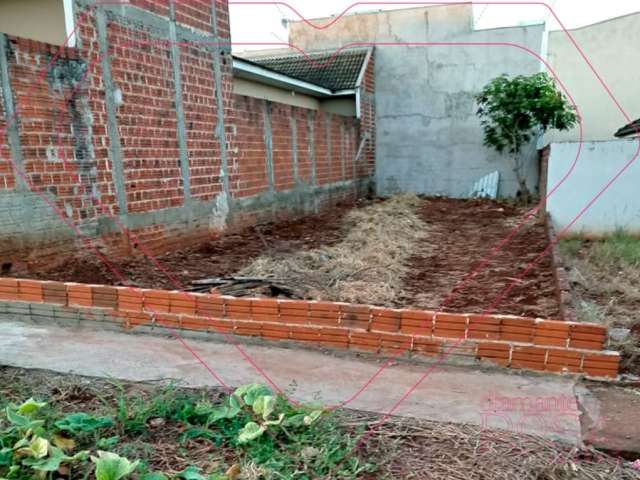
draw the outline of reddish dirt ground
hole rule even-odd
[[[428,198],[418,213],[429,226],[429,241],[410,260],[411,270],[405,279],[406,296],[392,306],[408,306],[429,309],[438,308],[456,285],[518,224],[526,210],[505,203],[477,200],[463,200]],[[196,248],[173,252],[156,258],[168,274],[161,271],[146,257],[138,257],[125,261],[111,261],[131,285],[151,288],[188,288],[191,280],[232,275],[264,253],[282,253],[339,243],[345,232],[341,221],[352,206],[342,205],[328,212],[282,223],[255,226],[238,233],[228,234]],[[492,310],[497,313],[548,318],[560,318],[551,259],[547,255],[521,280],[514,280],[520,270],[537,257],[548,245],[545,229],[541,223],[534,223],[519,234],[463,288],[455,292],[446,303],[443,310],[472,313],[485,311],[493,305],[503,289],[515,281],[515,287]],[[116,275],[97,260],[84,258],[70,260],[50,271],[29,273],[29,278],[121,285]],[[366,206],[369,202],[361,202],[358,207]]]
[[[177,289],[189,288],[191,280],[231,275],[248,265],[256,258],[266,253],[288,252],[314,248],[339,242],[343,235],[342,221],[346,213],[353,208],[354,204],[341,204],[329,211],[275,224],[268,223],[250,227],[235,233],[229,233],[195,248],[191,248],[172,252],[156,257],[157,263],[144,256],[140,256],[127,260],[121,261],[110,259],[111,264],[121,275],[117,275],[96,258],[72,258],[51,270],[22,273],[21,277],[45,280],[68,281],[83,283],[120,285],[124,284],[146,288]],[[358,208],[368,205],[370,201],[362,200],[354,206]],[[121,278],[127,279],[122,283]],[[158,263],[162,270],[157,267]]]
[[[411,258],[412,272],[405,281],[407,294],[404,304],[425,308],[437,308],[441,306],[445,311],[466,312],[471,313],[489,311],[496,313],[547,318],[559,318],[559,307],[556,296],[556,286],[551,258],[547,254],[521,279],[515,279],[549,244],[544,225],[538,221],[529,221],[530,225],[517,234],[491,261],[478,271],[476,276],[462,287],[449,296],[455,286],[474,270],[493,248],[506,238],[520,222],[526,212],[525,208],[515,207],[507,203],[482,200],[461,200],[438,198],[426,199],[420,213],[421,218],[430,226],[429,244],[424,246],[419,254]],[[501,294],[505,288],[513,283],[513,288],[499,301]]]

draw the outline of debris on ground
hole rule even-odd
[[[306,297],[311,299],[382,305],[395,305],[402,294],[402,279],[410,271],[407,261],[416,251],[420,243],[428,244],[430,228],[415,214],[423,201],[414,195],[401,195],[359,210],[353,210],[344,218],[345,238],[337,244],[311,250],[280,254],[274,253],[263,255],[238,273],[243,276],[284,279],[291,285],[296,285],[306,291]]]
[[[271,297],[282,297],[292,299],[304,299],[304,293],[293,285],[288,285],[286,280],[250,277],[218,277],[192,281],[191,286],[187,291],[202,293],[212,293],[237,297],[258,297],[262,296]]]

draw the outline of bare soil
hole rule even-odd
[[[239,271],[265,252],[277,253],[311,249],[338,242],[344,235],[342,221],[345,215],[354,208],[359,209],[371,203],[366,200],[362,200],[355,204],[340,204],[328,211],[296,219],[274,223],[264,223],[220,236],[196,247],[184,249],[157,256],[155,262],[144,256],[138,256],[127,260],[108,259],[118,275],[96,258],[84,256],[70,259],[54,269],[28,272],[19,276],[23,277],[44,280],[69,281],[81,283],[136,286],[144,288],[169,289],[181,289],[189,287],[191,281],[211,277],[221,277],[231,275]]]
[[[516,235],[487,263],[483,262],[495,247],[508,237],[523,219],[527,209],[502,202],[483,200],[460,200],[440,198],[425,199],[420,211],[420,218],[430,227],[429,244],[424,246],[421,252],[410,259],[412,270],[405,280],[406,296],[404,304],[426,308],[441,307],[444,311],[478,313],[486,312],[545,318],[559,318],[560,313],[556,293],[556,286],[551,258],[548,254],[541,258],[520,279],[520,273],[528,268],[547,248],[549,244],[544,225],[538,220],[532,220]],[[472,272],[476,274],[466,282],[462,283]]]
[[[421,199],[416,209],[417,216],[426,226],[426,235],[408,257],[400,293],[393,300],[383,299],[369,303],[393,307],[442,308],[446,311],[471,312],[490,312],[548,318],[559,318],[559,313],[551,260],[547,254],[520,279],[515,277],[549,246],[545,230],[541,222],[533,221],[516,236],[462,288],[454,289],[519,223],[526,210],[504,202],[480,200],[460,200],[440,198]],[[263,255],[275,257],[335,245],[347,238],[351,227],[344,219],[353,206],[342,205],[327,212],[281,223],[259,225],[212,240],[199,247],[172,252],[156,258],[164,270],[158,269],[146,256],[111,262],[127,280],[126,284],[149,288],[187,288],[192,280],[237,274]],[[52,270],[28,273],[29,278],[119,285],[123,283],[115,274],[94,258],[75,258]],[[373,283],[377,266],[359,271],[369,273]],[[359,209],[372,205],[370,201],[354,205]],[[506,287],[511,289],[502,296]]]

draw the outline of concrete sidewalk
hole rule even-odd
[[[491,370],[466,367],[438,366],[402,404],[394,414],[437,421],[472,424],[536,434],[577,444],[581,438],[580,415],[575,393],[575,379],[570,377],[518,374],[511,371]],[[95,325],[66,327],[55,324],[31,324],[2,316],[0,320],[0,364],[28,368],[38,368],[90,376],[107,376],[134,381],[176,379],[190,386],[218,385],[215,377],[177,340],[158,335],[136,334],[97,329]],[[396,364],[384,371],[360,395],[355,395],[379,369],[383,361],[349,356],[342,356],[316,351],[251,344],[245,344],[242,348],[280,389],[295,385],[293,397],[298,400],[333,405],[348,401],[346,407],[365,411],[386,413],[428,369],[428,365]],[[232,344],[189,337],[184,340],[225,383],[231,386],[256,382],[268,383]],[[523,407],[525,401],[530,406],[544,401],[556,403],[553,411],[536,411]]]

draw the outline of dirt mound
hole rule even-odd
[[[350,212],[344,220],[345,238],[335,245],[291,254],[277,255],[273,254],[262,256],[240,272],[240,276],[274,278],[303,290],[305,297],[314,299],[384,305],[395,305],[402,292],[401,278],[408,272],[407,259],[415,252],[419,242],[427,240],[429,229],[416,213],[422,202],[417,196],[402,195],[366,208]]]

